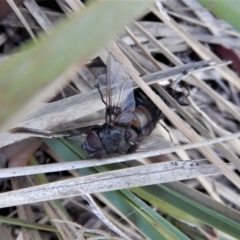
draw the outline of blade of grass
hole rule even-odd
[[[57,233],[58,231],[55,227],[47,225],[42,225],[35,223],[25,221],[16,219],[15,218],[11,218],[2,216],[0,216],[0,222],[3,223],[7,224],[14,225],[22,227],[30,228],[38,230],[48,231]]]
[[[67,19],[62,20],[51,33],[50,38],[43,34],[39,39],[39,44],[36,45],[32,42],[26,44],[21,53],[17,54],[0,67],[0,87],[1,105],[0,122],[1,124],[14,114],[38,91],[53,79],[57,77],[63,72],[72,64],[78,62],[82,62],[102,45],[111,39],[115,35],[128,23],[133,19],[141,15],[143,11],[154,1],[148,0],[142,1],[100,1],[95,3],[85,11],[79,12]],[[99,23],[96,25],[96,18]]]
[[[202,5],[212,12],[217,16],[227,21],[228,22],[239,31],[240,31],[240,21],[239,23],[240,15],[240,2],[235,0],[220,0],[222,1],[216,0],[198,0]]]
[[[240,226],[239,221],[234,220],[226,216],[226,211],[231,211],[231,214],[234,215],[235,219],[239,219],[240,217],[239,213],[209,198],[201,194],[196,192],[195,194],[202,198],[208,198],[209,201],[214,201],[214,205],[218,206],[221,205],[218,210],[209,208],[209,207],[203,205],[203,202],[199,203],[195,200],[191,199],[189,196],[185,196],[169,188],[167,184],[157,185],[138,188],[132,189],[132,191],[143,199],[151,203],[151,205],[156,206],[173,216],[179,219],[186,219],[184,215],[185,214],[189,215],[202,222],[208,225],[218,229],[223,232],[228,234],[233,237],[240,237]],[[187,218],[187,221],[191,221],[191,218]],[[197,224],[197,220],[192,223]]]
[[[170,239],[177,239],[175,238],[166,238],[162,232],[158,227],[160,227],[156,222],[152,221],[151,220],[147,215],[143,213],[141,209],[137,206],[132,204],[130,200],[120,191],[113,191],[115,192],[111,192],[103,193],[103,196],[109,201],[126,217],[123,218],[126,218],[132,222],[138,229],[141,232],[150,239],[161,239],[165,240]],[[154,222],[155,224],[152,223]]]
[[[161,230],[161,234],[167,239],[180,239],[184,240],[185,239],[190,239],[182,233],[164,218],[160,215],[154,210],[135,195],[128,190],[123,190],[121,191],[126,197],[126,201],[128,201],[132,206],[136,208],[136,212],[137,210],[144,218],[148,219],[148,221],[153,223],[154,225],[158,224],[158,225],[157,229]]]

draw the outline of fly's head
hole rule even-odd
[[[87,135],[85,140],[82,145],[82,148],[91,156],[99,159],[104,157],[105,153],[105,149],[104,151],[101,140],[98,135],[96,131],[90,131]]]

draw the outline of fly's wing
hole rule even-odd
[[[40,130],[31,128],[21,127],[17,127],[9,130],[9,132],[14,133],[27,134],[30,136],[46,138],[62,138],[66,139],[81,140],[85,140],[85,133],[67,134],[56,133],[49,131]]]
[[[147,151],[160,149],[169,148],[174,146],[172,142],[169,141],[158,135],[151,135],[142,140],[138,146],[136,151]]]
[[[123,112],[133,112],[135,108],[135,101],[132,86],[131,79],[125,66],[114,59],[114,57],[110,54],[109,53],[108,60],[107,82],[107,91],[111,92],[110,106],[114,107],[115,106],[121,108]]]
[[[112,54],[109,53],[107,63],[107,75],[101,75],[96,79],[101,88],[106,86],[107,97],[106,95],[106,102],[108,107],[118,107],[124,112],[133,112],[135,108],[135,100],[132,86],[131,79],[125,66],[121,63],[115,60],[115,59]]]

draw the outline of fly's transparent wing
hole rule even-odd
[[[172,142],[169,141],[158,135],[151,135],[142,140],[138,146],[136,151],[147,151],[161,149],[172,147],[174,146]]]
[[[119,107],[124,112],[133,112],[135,108],[135,101],[132,86],[131,79],[126,68],[123,64],[116,61],[112,54],[109,54],[107,62],[107,75],[100,75],[97,79],[98,84],[102,87],[106,86],[107,96],[106,95],[106,100],[107,106],[112,107]]]
[[[132,86],[131,79],[125,66],[114,59],[114,57],[110,54],[109,53],[108,60],[107,82],[109,93],[111,91],[111,95],[110,106],[115,106],[121,108],[123,112],[133,112],[135,108],[135,101]]]
[[[9,130],[9,132],[14,133],[27,134],[30,136],[40,137],[47,138],[60,138],[78,140],[85,140],[86,135],[85,133],[67,134],[55,133],[50,131],[44,130],[40,130],[31,128],[21,127],[17,127]]]
[[[102,74],[98,76],[96,80],[96,81],[99,85],[101,89],[101,87],[106,87],[106,83],[107,75],[106,74]]]

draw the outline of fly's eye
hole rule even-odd
[[[85,140],[82,145],[82,148],[91,156],[95,158],[99,159],[103,158],[106,154],[106,152],[103,148],[101,140],[98,135],[95,131],[90,131],[87,136]]]
[[[90,132],[89,132],[83,145],[84,149],[89,153],[92,153],[97,151],[102,150],[102,144],[100,139],[96,132],[92,131]]]

